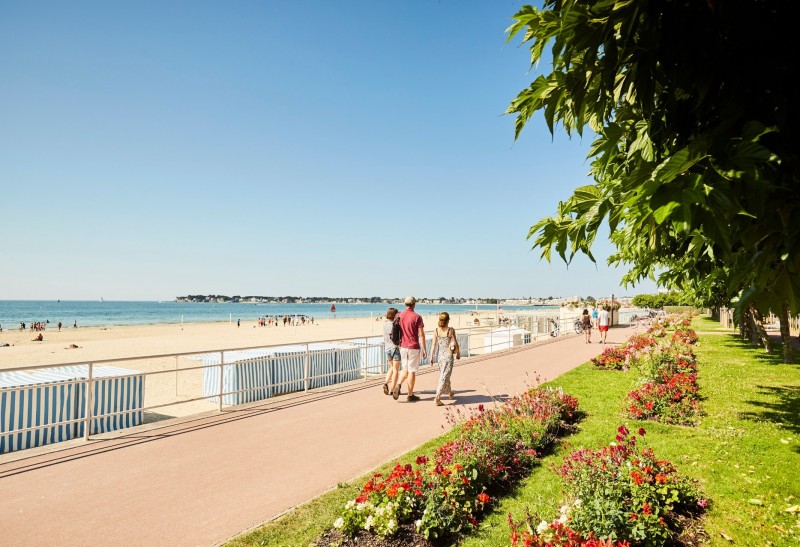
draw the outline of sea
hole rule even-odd
[[[401,301],[395,304],[349,303],[334,302],[335,312],[331,312],[331,303],[292,304],[288,303],[192,303],[169,301],[74,301],[0,300],[0,327],[7,329],[19,328],[20,323],[45,322],[51,328],[62,321],[63,328],[113,326],[192,323],[225,322],[255,320],[260,317],[303,316],[316,319],[382,317],[390,306],[405,309]],[[452,315],[467,313],[472,310],[485,311],[498,311],[497,305],[453,304],[431,305],[417,304],[416,311],[423,315],[446,311]],[[501,305],[499,312],[519,312],[537,315],[559,310],[558,306],[511,306]]]

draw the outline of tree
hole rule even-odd
[[[552,134],[558,124],[570,135],[582,135],[587,127],[597,134],[590,152],[593,184],[577,188],[567,200],[558,204],[557,215],[539,220],[528,233],[549,261],[553,250],[567,263],[579,252],[594,260],[590,250],[600,224],[607,223],[617,252],[608,262],[630,266],[625,284],[657,276],[665,286],[707,292],[713,286],[735,301],[737,315],[750,308],[788,315],[800,311],[800,157],[800,116],[794,102],[800,94],[793,74],[800,47],[793,34],[797,8],[790,2],[751,1],[734,3],[720,0],[659,2],[624,0],[545,0],[542,10],[524,5],[508,30],[510,40],[524,30],[523,43],[530,43],[532,66],[542,61],[547,45],[552,43],[552,71],[539,76],[512,101],[507,113],[516,115],[516,137],[534,113],[541,111]],[[785,359],[790,360],[790,345],[784,339]]]

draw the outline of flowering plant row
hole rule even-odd
[[[480,516],[491,501],[490,492],[518,480],[531,469],[539,452],[553,441],[562,429],[570,428],[578,408],[578,400],[559,389],[535,388],[493,409],[487,409],[482,405],[467,414],[457,430],[457,438],[439,447],[432,458],[418,456],[414,464],[397,465],[387,476],[376,474],[364,485],[356,498],[348,502],[333,526],[351,538],[360,533],[371,533],[386,537],[394,535],[401,525],[413,522],[418,533],[429,539],[450,537],[476,526]]]
[[[640,386],[628,394],[627,414],[632,418],[658,421],[671,424],[693,424],[700,411],[697,378],[696,358],[690,346],[697,341],[697,334],[689,327],[690,316],[676,318],[667,317],[664,324],[653,325],[647,333],[633,336],[624,344],[618,347],[609,347],[600,355],[591,360],[594,367],[609,370],[628,370],[632,368],[638,371]],[[670,337],[666,325],[677,326]]]
[[[699,390],[697,382],[697,364],[695,355],[689,344],[697,340],[696,332],[687,327],[681,327],[672,337],[662,336],[657,343],[639,352],[633,361],[640,378],[640,386],[628,394],[628,415],[633,418],[643,420],[652,420],[670,424],[693,425],[701,411],[699,401]]]
[[[694,483],[679,474],[671,462],[657,458],[650,448],[638,448],[636,439],[625,426],[620,426],[615,441],[596,450],[585,449],[575,450],[564,458],[564,462],[558,471],[565,482],[570,496],[561,508],[559,517],[551,521],[543,520],[535,526],[536,519],[529,514],[519,522],[515,522],[509,513],[512,546],[538,547],[549,546],[609,546],[648,545],[657,546],[669,544],[680,531],[681,517],[699,513],[707,507],[708,501],[702,498]],[[640,437],[645,435],[645,430],[641,427],[638,432]]]

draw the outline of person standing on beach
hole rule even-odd
[[[440,375],[436,390],[435,403],[438,406],[442,406],[441,398],[442,394],[447,393],[451,399],[454,399],[454,392],[451,385],[451,376],[454,364],[454,359],[460,359],[460,350],[454,329],[449,326],[450,315],[446,312],[442,312],[439,316],[438,325],[435,331],[433,343],[431,350],[432,354],[437,356],[436,361],[439,367]]]
[[[60,332],[62,327],[62,323],[63,322],[59,321],[57,327],[58,325],[58,331]]]
[[[73,328],[77,329],[77,321],[75,320],[73,324]]]
[[[399,310],[391,306],[387,311],[383,328],[383,335],[388,368],[383,389],[384,394],[388,395],[390,392],[394,392],[399,376],[401,362],[400,349],[392,340],[392,332],[397,316]]]
[[[583,331],[585,335],[585,343],[591,343],[591,331],[592,325],[591,318],[589,314],[588,309],[584,309],[581,318],[581,324]]]
[[[606,338],[609,327],[609,315],[608,306],[606,305],[601,308],[598,314],[598,327],[601,339],[599,343],[606,344]]]
[[[403,381],[407,378],[409,379],[407,401],[412,402],[418,401],[419,397],[414,394],[415,377],[420,365],[420,360],[427,358],[424,324],[421,316],[414,311],[416,300],[414,296],[407,296],[404,301],[406,309],[400,316],[399,321],[402,333],[402,340],[400,345],[401,365],[402,369],[400,379],[392,392],[394,400],[398,399]]]

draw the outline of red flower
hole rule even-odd
[[[646,434],[646,430],[642,427],[641,426],[638,430],[638,434],[641,436],[644,436]]]
[[[481,492],[477,497],[478,501],[484,504],[488,504],[490,501],[490,496],[484,492]]]
[[[416,459],[416,464],[419,465],[423,465],[427,463],[428,459],[427,457],[423,455],[424,456],[418,456]]]

